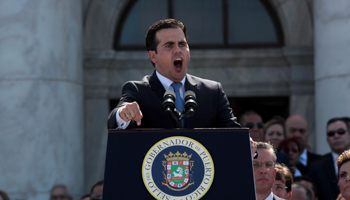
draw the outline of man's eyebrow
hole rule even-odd
[[[163,44],[163,46],[170,45],[168,44],[172,45],[176,42],[170,41],[167,42]]]

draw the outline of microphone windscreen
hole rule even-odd
[[[187,96],[194,96],[192,97],[196,98],[196,96],[194,92],[190,90],[187,90],[185,93],[185,100]]]
[[[165,92],[163,96],[163,98],[168,95],[172,95],[175,99],[176,98],[176,94],[171,90],[169,90]]]

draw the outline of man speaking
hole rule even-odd
[[[240,127],[233,114],[226,96],[220,83],[187,74],[187,70],[190,59],[190,53],[189,46],[187,42],[187,34],[185,25],[181,22],[174,19],[165,19],[154,23],[149,29],[146,36],[146,46],[150,60],[155,68],[153,74],[145,76],[141,81],[128,81],[123,87],[122,92],[122,96],[118,105],[110,114],[108,120],[108,129],[151,128],[177,128],[179,123],[170,115],[165,112],[163,107],[164,93],[169,90],[174,91],[173,95],[176,99],[174,103],[178,111],[186,110],[185,105],[185,95],[186,91],[192,91],[196,97],[196,111],[192,116],[181,120],[181,127],[188,128],[209,128],[232,127]]]

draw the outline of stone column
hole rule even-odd
[[[58,184],[65,184],[76,200],[83,192],[83,89],[82,76],[82,0],[2,0],[0,4],[0,123],[0,188],[8,193],[12,200],[49,200],[49,191],[52,186]]]
[[[332,1],[326,0],[314,0],[314,5],[315,61],[315,100],[316,132],[316,151],[321,154],[328,153],[330,150],[329,146],[326,140],[326,124],[329,119],[335,117],[350,116],[350,33],[350,17],[349,13],[350,5],[350,1],[344,0],[336,0]]]

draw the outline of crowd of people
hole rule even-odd
[[[72,196],[69,194],[67,189],[65,185],[55,185],[50,191],[50,199],[48,200],[73,200]],[[100,181],[99,181],[91,187],[90,193],[84,195],[78,200],[102,200],[103,190],[104,181],[102,180]]]
[[[258,200],[263,200],[268,197],[267,193],[259,193],[259,177],[257,171],[263,174],[273,170],[269,163],[274,163],[275,177],[271,174],[271,180],[275,179],[269,188],[272,192],[271,195],[275,195],[283,199],[300,200],[331,200],[350,199],[350,178],[347,176],[350,171],[346,171],[347,161],[350,160],[350,136],[349,132],[350,122],[350,117],[339,117],[330,119],[325,126],[324,134],[327,134],[327,141],[330,148],[331,152],[323,156],[313,153],[307,144],[309,135],[308,124],[307,120],[303,116],[297,115],[291,115],[285,120],[278,116],[273,118],[264,124],[262,118],[257,112],[249,111],[243,114],[240,118],[240,122],[243,127],[249,128],[251,135],[258,143],[258,147],[263,144],[271,149],[272,159],[259,161],[266,164],[264,171],[262,165],[253,161],[256,185],[257,196]],[[259,198],[259,194],[263,194],[263,198]],[[261,153],[258,151],[259,158]]]
[[[73,200],[72,196],[70,195],[66,186],[64,185],[56,185],[52,187],[50,191],[50,195],[49,200]],[[103,190],[104,181],[103,180],[99,181],[91,187],[90,193],[84,195],[78,200],[102,200]],[[6,192],[0,190],[0,200],[10,200],[10,199]]]

